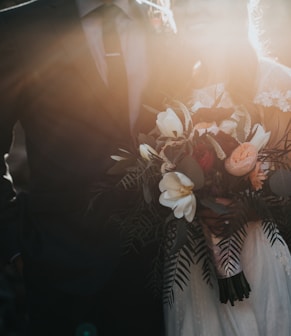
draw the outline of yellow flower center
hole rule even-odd
[[[181,195],[182,196],[186,196],[191,194],[193,187],[194,186],[183,186],[185,185],[181,186],[179,191]]]

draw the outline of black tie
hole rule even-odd
[[[105,57],[107,65],[107,77],[108,81],[109,97],[113,106],[118,114],[116,117],[121,127],[128,127],[129,120],[128,111],[128,96],[127,85],[128,87],[126,70],[119,37],[116,27],[115,19],[121,10],[114,5],[104,5],[102,10],[103,30],[103,40],[105,52]]]

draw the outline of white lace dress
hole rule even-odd
[[[260,222],[250,222],[247,228],[247,234],[241,255],[241,261],[243,270],[251,288],[250,297],[240,302],[236,301],[233,307],[230,303],[224,304],[219,301],[218,287],[211,288],[202,278],[201,265],[191,265],[191,278],[188,286],[182,291],[177,285],[174,289],[175,300],[173,306],[165,305],[166,336],[173,336],[291,336],[291,257],[287,246],[278,241],[272,246],[263,231]],[[265,106],[275,106],[285,113],[291,113],[291,71],[282,66],[266,60],[262,60],[260,69],[261,73],[255,102]],[[224,88],[221,84],[206,89],[194,92],[194,101],[202,102],[202,106],[209,107],[213,105],[216,96],[220,95]],[[231,106],[231,101],[226,92],[220,104],[225,107]]]

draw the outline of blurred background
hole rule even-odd
[[[261,38],[266,42],[264,44],[268,50],[269,55],[278,59],[278,61],[291,67],[291,0],[251,0],[259,2],[261,9],[259,14],[260,18],[260,28],[262,32]],[[7,8],[22,4],[31,1],[27,0],[0,0],[0,10],[6,10]]]
[[[260,12],[261,19],[259,19],[260,23],[260,27],[262,31],[261,38],[264,42],[265,47],[268,54],[272,57],[278,60],[279,62],[291,67],[291,0],[259,0],[261,7]]]
[[[291,0],[260,0],[261,8],[259,12],[259,28],[261,32],[261,39],[263,43],[264,50],[267,55],[277,60],[281,63],[291,67]],[[19,275],[13,265],[0,265],[0,336],[20,336],[24,335],[24,328],[26,323],[25,292],[21,275]],[[8,159],[10,166],[10,170],[14,177],[16,188],[20,190],[25,188],[25,182],[29,174],[25,160],[26,156],[23,145],[25,140],[22,129],[17,123],[15,130],[14,144]],[[17,0],[0,0],[0,21],[1,19],[1,11],[13,10],[13,7],[31,1]]]

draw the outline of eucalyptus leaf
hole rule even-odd
[[[281,196],[286,197],[291,195],[291,171],[286,169],[281,168],[278,170],[270,177],[269,182],[270,187],[273,193],[279,196]]]
[[[194,189],[196,190],[201,189],[204,185],[205,180],[203,171],[202,169],[196,160],[191,156],[185,156],[177,165],[177,170],[180,172],[184,173],[194,184]]]
[[[182,220],[177,222],[177,231],[175,239],[173,243],[173,245],[170,251],[170,254],[175,254],[184,246],[187,239],[187,225],[185,221]]]
[[[206,198],[204,199],[200,199],[201,204],[206,207],[210,209],[216,213],[220,215],[225,214],[229,212],[229,208],[226,206],[220,203],[214,202],[216,201],[212,198]]]

